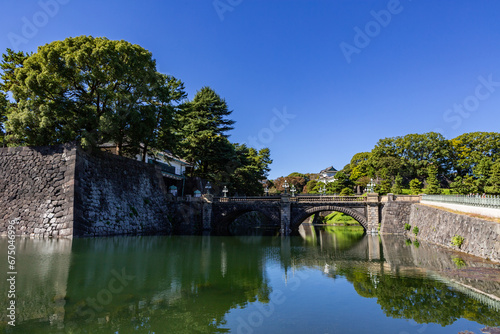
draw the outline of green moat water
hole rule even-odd
[[[45,240],[17,239],[16,327],[7,326],[7,284],[1,284],[1,330],[8,333],[414,333],[456,333],[466,330],[479,334],[484,327],[500,326],[500,265],[450,252],[422,242],[418,245],[410,244],[403,238],[368,236],[358,229],[330,228],[319,231],[306,226],[301,237],[257,236],[235,236],[231,237],[201,236],[120,237],[68,240]],[[1,238],[0,243],[3,253],[7,255],[7,239]],[[7,270],[6,256],[0,267],[5,274]]]

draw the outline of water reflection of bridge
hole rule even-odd
[[[237,237],[228,238],[208,237],[123,237],[100,239],[52,240],[26,240],[18,245],[24,250],[18,256],[18,262],[25,267],[18,280],[19,322],[46,321],[55,326],[63,326],[82,315],[79,307],[87,304],[87,298],[97,296],[113,277],[111,271],[125,269],[127,273],[136,276],[127,287],[127,291],[142,291],[140,296],[134,296],[132,292],[113,296],[113,303],[120,305],[119,311],[110,317],[125,317],[116,323],[129,322],[131,317],[148,316],[143,310],[145,305],[154,306],[167,312],[171,306],[186,307],[187,303],[208,301],[217,297],[217,286],[230,283],[234,285],[232,296],[211,313],[211,320],[193,312],[191,322],[199,326],[214,319],[222,320],[227,311],[236,305],[246,305],[250,296],[258,296],[264,301],[269,290],[263,263],[270,260],[278,262],[290,272],[305,267],[316,267],[332,278],[342,275],[349,278],[349,270],[356,268],[363,272],[363,277],[374,279],[388,273],[395,277],[404,272],[420,276],[429,275],[458,284],[460,291],[490,307],[499,310],[500,302],[500,282],[457,276],[456,265],[453,259],[455,255],[437,247],[422,242],[418,248],[413,245],[406,245],[405,240],[397,237],[365,235],[355,239],[349,246],[344,247],[334,235],[327,233],[318,233],[315,239],[305,240],[301,238]],[[464,258],[467,268],[499,268],[483,261],[477,262]],[[238,286],[233,276],[243,272],[252,273],[243,286]],[[144,250],[158,261],[148,261],[136,254],[136,250]],[[181,254],[176,251],[178,245],[187,243],[189,251]],[[160,283],[153,288],[147,286],[147,281],[155,280]],[[192,295],[186,295],[186,290],[191,291]],[[6,307],[4,299],[0,307]],[[98,318],[104,316],[96,311]]]

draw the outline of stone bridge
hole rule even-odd
[[[298,196],[294,197],[285,195],[281,196],[249,197],[218,197],[206,196],[203,211],[203,229],[223,233],[227,233],[230,224],[241,215],[248,212],[255,211],[264,214],[273,225],[279,227],[281,235],[297,234],[300,224],[313,214],[325,211],[338,211],[352,217],[362,225],[367,234],[377,234],[382,222],[384,212],[383,207],[389,202],[413,203],[420,201],[420,196],[391,195],[381,196],[375,193],[370,193],[365,196]],[[388,211],[391,215],[393,211]]]

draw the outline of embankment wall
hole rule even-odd
[[[101,152],[86,152],[73,144],[46,147],[22,147],[0,148],[0,235],[7,235],[9,225],[16,219],[15,229],[16,235],[35,237],[103,236],[125,234],[158,234],[171,232],[172,228],[170,212],[175,211],[175,206],[168,203],[166,190],[162,180],[161,172],[152,165]]]
[[[413,204],[411,210],[409,223],[412,229],[406,233],[410,238],[415,238],[413,231],[414,227],[418,227],[418,233],[416,238],[473,255],[477,256],[497,262],[500,262],[500,224],[498,223],[451,212],[435,208],[422,204]],[[463,244],[459,247],[452,245],[452,238],[456,235],[460,236],[464,238]]]
[[[16,220],[20,221],[15,225],[17,235],[44,237],[72,236],[73,231],[74,183],[76,155],[76,149],[74,145],[62,145],[51,147],[18,147],[0,148],[0,235],[7,235],[8,224]]]

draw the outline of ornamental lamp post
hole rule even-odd
[[[322,186],[321,188],[320,186],[319,193],[320,191],[320,196],[324,196],[323,195],[326,191],[326,186]]]
[[[292,197],[295,197],[295,195],[294,195],[296,191],[296,189],[294,185],[292,183],[290,190],[292,194]]]
[[[223,193],[223,197],[227,197],[227,194],[228,190],[226,186],[225,185],[222,191]]]
[[[372,193],[374,192],[374,188],[376,185],[373,181],[372,177],[370,180],[370,182],[367,186],[367,191],[368,193]]]
[[[283,186],[284,190],[284,193],[286,196],[287,192],[287,188],[289,188],[289,186],[287,181],[286,179]]]
[[[210,182],[211,181],[208,181],[205,187],[207,195],[208,194],[210,194],[210,189],[212,188]]]

